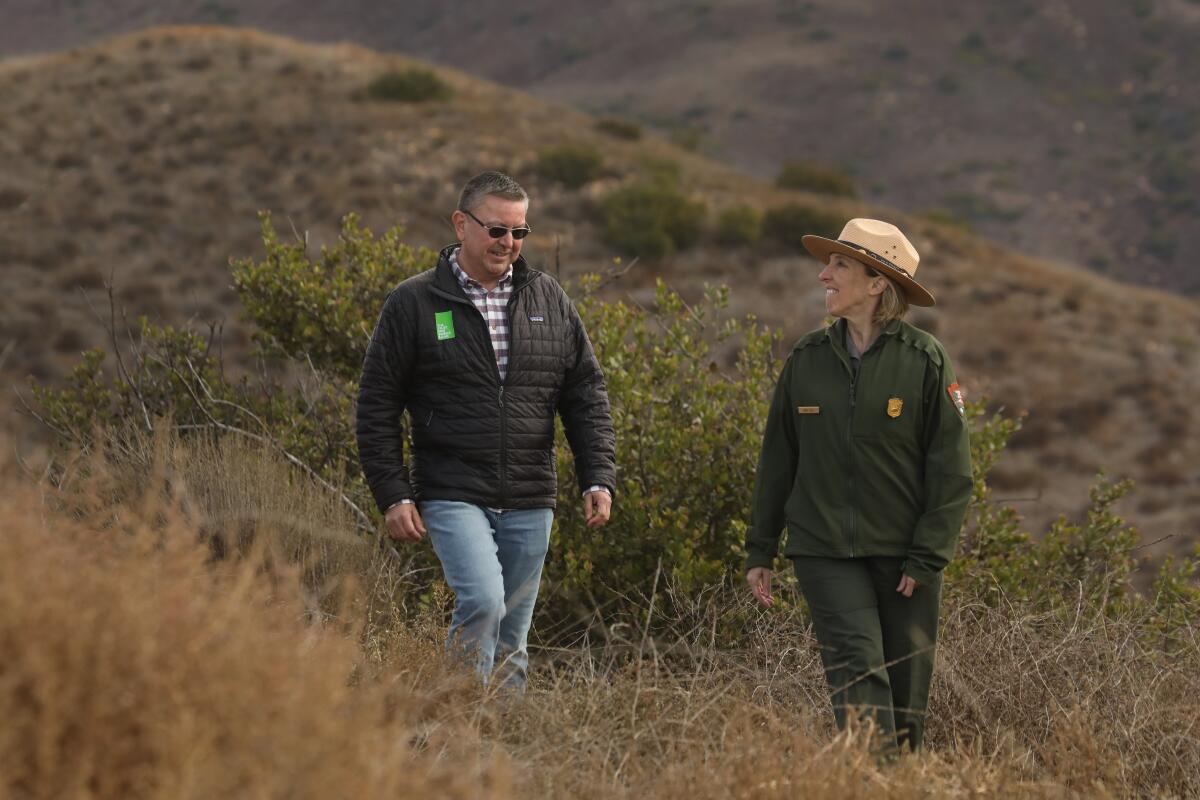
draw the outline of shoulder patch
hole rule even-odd
[[[965,415],[965,406],[966,390],[957,383],[952,383],[947,389],[948,394],[955,405],[960,415]]]

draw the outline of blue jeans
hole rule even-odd
[[[528,667],[527,640],[553,521],[553,509],[495,510],[464,502],[440,501],[421,502],[418,507],[448,584],[455,594],[455,606],[446,645],[449,652],[463,657],[485,683],[490,681],[494,668],[501,687],[524,690]]]

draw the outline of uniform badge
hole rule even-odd
[[[815,415],[820,413],[820,406],[797,406],[797,413],[803,415]]]
[[[958,383],[953,383],[947,389],[948,393],[960,414],[965,416],[965,399],[966,393],[964,388],[960,387]]]
[[[903,399],[898,397],[892,397],[888,399],[887,408],[887,415],[891,418],[898,418],[901,414],[903,406]]]

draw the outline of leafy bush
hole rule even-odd
[[[723,209],[719,214],[716,221],[715,234],[717,241],[723,245],[736,246],[753,244],[759,240],[762,231],[763,215],[759,210],[751,206],[739,203]]]
[[[603,301],[595,295],[596,279],[588,278],[572,290],[606,375],[616,431],[621,479],[615,516],[600,536],[584,524],[571,459],[560,432],[557,457],[560,473],[559,511],[541,617],[544,628],[564,634],[591,611],[617,618],[667,585],[685,594],[716,584],[731,572],[736,582],[764,416],[779,363],[772,353],[779,337],[749,321],[721,320],[728,292],[716,288],[691,305],[660,283],[651,309]],[[146,433],[168,427],[183,437],[244,439],[287,460],[352,512],[360,529],[374,533],[380,528],[357,463],[352,404],[362,355],[375,316],[393,285],[432,264],[433,253],[404,246],[397,229],[376,237],[348,216],[338,244],[311,258],[300,243],[282,243],[264,216],[265,258],[234,263],[234,284],[250,317],[260,326],[258,341],[268,362],[306,376],[296,384],[263,374],[235,381],[224,374],[211,337],[142,322],[131,352],[116,360],[115,375],[107,375],[102,351],[89,351],[63,390],[36,389],[39,417],[69,445],[89,447],[94,432],[134,427]],[[1200,607],[1196,558],[1170,564],[1157,573],[1153,596],[1138,595],[1128,588],[1137,563],[1137,532],[1112,512],[1129,483],[1097,482],[1088,514],[1079,521],[1060,520],[1039,540],[1023,530],[1015,512],[994,502],[986,477],[1021,422],[996,416],[985,419],[980,403],[969,406],[975,483],[958,557],[947,570],[947,596],[983,608],[1015,603],[1048,615],[1095,614],[1105,618],[1140,616],[1154,621],[1145,631],[1157,649],[1183,643]],[[433,559],[428,548],[410,548],[401,557],[427,567]],[[630,188],[663,192],[670,188],[657,184]],[[801,230],[828,233],[805,222]],[[727,635],[739,636],[735,620]]]
[[[694,152],[698,150],[703,142],[704,134],[703,128],[695,125],[682,125],[671,130],[668,138],[671,143],[680,148],[690,152]]]
[[[836,239],[844,224],[845,218],[820,208],[800,203],[788,203],[768,210],[763,219],[762,230],[764,237],[789,248],[803,252],[802,237],[809,233]]]
[[[603,157],[599,150],[592,145],[578,144],[558,147],[545,150],[540,153],[536,165],[536,171],[543,177],[558,182],[571,189],[578,189],[599,177],[603,163]]]
[[[559,446],[560,495],[555,557],[548,572],[561,588],[559,593],[575,607],[585,606],[590,597],[607,605],[632,591],[648,591],[656,574],[690,592],[720,579],[739,558],[762,427],[777,366],[771,352],[779,337],[750,323],[719,319],[729,297],[726,289],[710,289],[701,302],[690,306],[659,281],[653,310],[602,302],[589,293],[590,281],[580,287],[578,306],[603,367],[612,404],[621,478],[616,513],[600,537],[584,524],[572,475],[572,462],[566,447]],[[718,369],[714,348],[736,343],[736,361],[729,372]]]
[[[281,242],[268,215],[260,216],[266,256],[261,262],[245,258],[232,262],[233,284],[249,318],[257,325],[256,339],[269,355],[311,363],[321,371],[355,382],[359,376],[365,345],[373,329],[384,298],[401,281],[435,265],[437,253],[425,248],[415,249],[401,241],[403,230],[396,227],[377,238],[360,225],[357,215],[345,217],[337,246],[322,249],[318,259],[310,258],[304,241]]]
[[[661,180],[648,180],[613,189],[601,202],[599,208],[608,241],[623,254],[655,260],[687,247],[698,237],[702,229],[706,209],[703,202],[691,200],[670,182]]]
[[[616,138],[631,141],[639,140],[642,136],[642,127],[638,123],[628,120],[615,117],[605,117],[596,121],[595,129]]]
[[[433,71],[425,68],[408,68],[400,70],[392,70],[379,75],[368,84],[366,91],[367,97],[373,100],[416,103],[430,101],[450,99],[453,95],[453,88]]]
[[[844,173],[835,169],[800,161],[793,161],[783,164],[775,184],[781,188],[801,190],[838,196],[855,197],[856,193],[852,179]]]

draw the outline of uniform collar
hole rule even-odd
[[[847,358],[851,357],[845,344],[848,333],[848,324],[844,318],[838,318],[827,327],[825,333],[826,338],[837,352]],[[902,321],[897,319],[890,322],[879,334],[868,350],[875,348],[885,336],[891,336],[897,333],[902,325]]]

